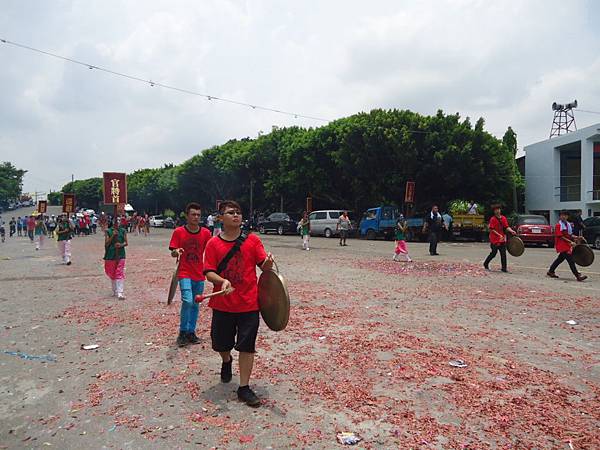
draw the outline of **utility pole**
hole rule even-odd
[[[280,212],[284,212],[283,210],[283,206],[284,202],[283,195],[280,195]]]

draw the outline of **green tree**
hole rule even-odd
[[[49,205],[56,206],[60,206],[62,203],[62,192],[50,192],[47,196],[48,201]]]
[[[77,207],[97,209],[102,198],[102,178],[96,177],[82,180],[76,180],[72,183],[70,182],[63,186],[61,190],[62,193],[74,193],[76,197],[76,203]]]
[[[4,162],[0,164],[0,204],[5,204],[12,200],[18,199],[21,194],[22,190],[23,177],[27,171],[26,170],[18,169],[10,162]]]

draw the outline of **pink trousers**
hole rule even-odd
[[[104,266],[106,275],[112,280],[116,280],[125,279],[125,259],[121,259],[117,260],[104,260]]]
[[[408,254],[407,246],[405,241],[397,241],[397,245],[395,251],[396,254],[400,254],[400,253],[404,254]]]

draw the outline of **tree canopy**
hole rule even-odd
[[[0,164],[0,204],[5,204],[12,200],[17,200],[20,196],[22,191],[23,177],[27,171],[16,168],[11,162],[4,162]]]
[[[291,212],[302,211],[307,195],[312,195],[314,208],[347,208],[359,212],[365,208],[383,203],[402,204],[406,180],[416,181],[416,210],[427,208],[433,202],[443,204],[457,198],[472,198],[482,205],[498,201],[510,206],[513,187],[518,181],[514,160],[516,136],[510,127],[502,141],[484,130],[485,121],[481,117],[473,127],[468,118],[463,119],[457,114],[448,115],[439,110],[435,116],[425,116],[406,110],[375,110],[336,120],[320,128],[274,128],[272,132],[255,138],[236,139],[202,151],[178,166],[166,165],[162,168],[138,170],[128,176],[129,201],[140,211],[160,212],[168,208],[179,211],[190,201],[197,201],[210,210],[218,199],[236,198],[248,209],[250,198],[250,186],[253,185],[254,208],[263,211],[277,210],[283,197],[284,209]],[[79,205],[93,201],[97,204],[101,197],[100,178],[74,182]],[[63,188],[63,192],[70,192],[70,183]]]

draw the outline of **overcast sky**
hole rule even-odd
[[[475,119],[483,115],[489,131],[500,137],[510,124],[518,134],[519,147],[547,138],[552,120],[551,102],[579,101],[580,109],[600,111],[600,9],[594,1],[362,1],[228,1],[224,0],[50,1],[1,0],[0,37],[121,72],[204,93],[330,119],[376,108],[402,108],[432,115],[438,108]],[[102,171],[126,171],[180,162],[213,145],[271,130],[272,125],[318,126],[322,123],[220,103],[145,85],[0,43],[0,158],[27,170],[24,191],[59,189],[74,173],[76,178],[99,177]],[[576,111],[578,128],[600,122],[600,116]]]

